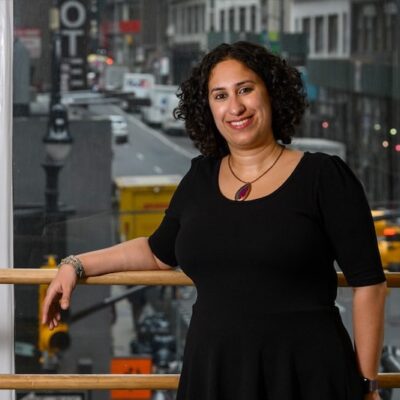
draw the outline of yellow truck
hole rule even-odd
[[[121,242],[138,237],[151,235],[158,226],[163,218],[164,212],[167,207],[176,188],[182,177],[179,175],[150,175],[146,176],[130,176],[116,177],[115,182],[119,204],[119,234]]]

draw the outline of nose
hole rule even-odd
[[[244,112],[245,108],[245,107],[240,98],[241,97],[235,96],[231,96],[230,100],[229,109],[230,114],[235,115],[235,116],[240,115]]]

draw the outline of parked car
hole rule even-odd
[[[388,270],[398,272],[400,271],[400,215],[399,211],[391,211],[373,210],[372,212],[378,241],[378,245],[381,257],[383,267]]]
[[[116,144],[127,143],[128,141],[128,125],[125,117],[120,115],[110,115],[109,118],[111,122],[111,125],[112,135],[114,139]]]

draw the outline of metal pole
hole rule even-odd
[[[52,79],[51,92],[50,111],[54,104],[60,103],[61,98],[60,91],[60,75],[61,53],[61,40],[60,23],[60,19],[59,0],[53,0],[52,7],[50,11],[50,19],[49,23],[52,34],[52,46],[51,63]]]

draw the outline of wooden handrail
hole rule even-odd
[[[193,285],[193,281],[182,272],[173,270],[139,271],[119,272],[85,278],[79,281],[80,284],[101,285]],[[0,284],[49,284],[56,274],[57,269],[30,269],[10,268],[0,269]]]
[[[156,270],[154,271],[137,271],[119,272],[107,274],[100,276],[95,276],[80,280],[79,284],[102,285],[193,285],[192,280],[182,272],[174,270]],[[41,269],[5,268],[0,268],[0,284],[48,284],[55,276],[57,269]],[[400,272],[385,272],[389,287],[400,288]],[[349,286],[342,272],[337,273],[339,286]]]
[[[8,389],[25,390],[90,390],[135,389],[168,389],[172,390],[177,388],[179,379],[179,375],[130,375],[108,374],[79,375],[75,374],[59,374],[55,375],[37,374],[18,374],[14,375],[0,374],[0,390]],[[400,387],[400,373],[380,373],[378,376],[379,385],[383,388],[396,388]]]
[[[44,374],[0,374],[0,389],[31,390],[85,390],[132,389],[176,389],[178,385],[179,375],[175,374],[165,375],[154,375],[148,374],[132,375],[110,374],[73,374],[69,375],[63,374],[54,374],[50,375]]]

